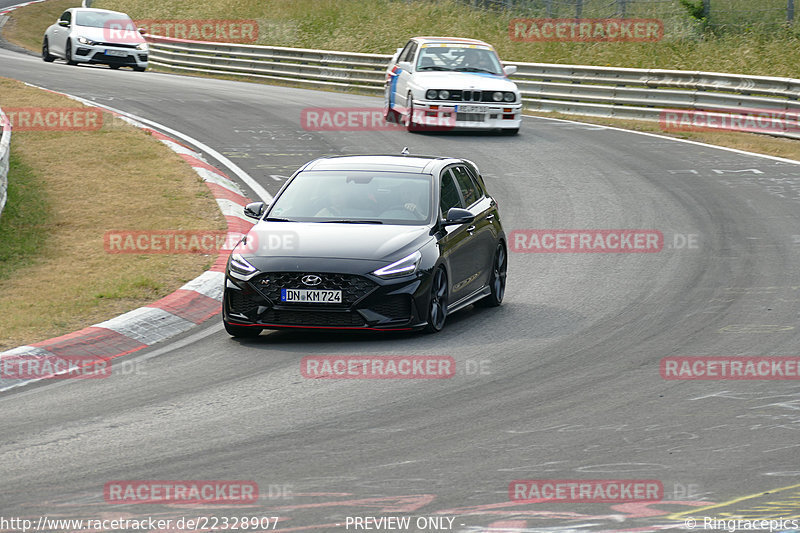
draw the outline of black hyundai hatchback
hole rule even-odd
[[[326,157],[309,162],[294,173],[269,205],[258,201],[245,207],[245,214],[259,221],[232,251],[227,265],[222,318],[228,334],[237,337],[256,337],[263,329],[304,328],[441,331],[448,314],[472,304],[497,307],[502,301],[506,284],[507,248],[496,202],[488,193],[477,167],[468,160],[440,157],[369,155]]]

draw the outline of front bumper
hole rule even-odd
[[[392,280],[382,280],[373,276],[347,273],[313,272],[323,278],[323,283],[312,288],[341,290],[343,303],[339,304],[286,303],[280,301],[280,289],[291,289],[304,288],[299,279],[310,272],[299,271],[295,272],[261,272],[245,281],[226,272],[226,283],[223,301],[223,320],[229,324],[274,329],[289,328],[391,330],[409,330],[424,327],[430,279],[424,273]]]
[[[438,129],[458,129],[462,128],[479,129],[515,129],[520,127],[522,119],[522,104],[488,103],[454,103],[422,100],[424,101],[414,101],[414,122],[423,126],[434,127]]]
[[[131,45],[121,45],[100,44],[90,45],[77,43],[75,46],[72,56],[73,60],[80,63],[102,64],[118,66],[125,66],[143,68],[148,67],[149,53],[149,47],[142,50],[137,49]]]

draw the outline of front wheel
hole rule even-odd
[[[448,295],[447,274],[442,266],[435,271],[431,284],[431,289],[427,320],[425,331],[429,333],[436,333],[443,329],[447,315],[448,299]]]
[[[73,65],[71,66],[77,65],[77,62],[73,60],[72,55],[72,46],[71,41],[68,40],[66,44],[65,51],[65,60],[68,65]]]
[[[230,324],[226,321],[223,321],[227,333],[233,337],[240,338],[254,338],[259,336],[263,328],[257,327],[240,326],[236,325]]]
[[[494,258],[491,276],[489,281],[490,293],[475,304],[482,307],[496,307],[502,304],[506,285],[507,271],[507,254],[504,246],[501,242],[497,247]]]
[[[406,105],[407,109],[406,126],[407,131],[412,132],[419,131],[419,126],[413,121],[414,113],[413,97],[410,92],[407,97]]]
[[[49,63],[54,61],[57,58],[49,53],[49,44],[47,39],[44,39],[42,47],[42,52],[41,56],[44,62],[48,62]]]

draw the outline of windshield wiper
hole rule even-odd
[[[489,70],[476,67],[460,67],[455,69],[456,71],[465,72],[481,72],[493,74],[497,75],[497,73]]]
[[[451,71],[452,69],[446,67],[438,66],[427,66],[423,67],[419,67],[418,70],[421,71],[425,70],[444,71]]]
[[[358,224],[383,224],[383,221],[377,220],[346,220],[336,220],[324,221],[320,223],[337,223]]]
[[[268,217],[264,219],[264,221],[277,222],[294,222],[296,221],[288,219],[282,218],[272,217]]]

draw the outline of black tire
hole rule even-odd
[[[43,39],[42,52],[41,56],[44,62],[51,63],[57,58],[49,53],[49,44],[47,39]]]
[[[505,135],[514,135],[518,134],[519,130],[519,128],[506,128],[508,129],[503,129],[502,132]]]
[[[120,67],[120,65],[109,65],[109,68],[115,70],[119,69]]]
[[[263,328],[255,327],[241,326],[229,324],[227,321],[223,321],[227,333],[233,337],[240,338],[254,338],[259,336]]]
[[[428,307],[427,322],[425,329],[426,333],[435,333],[441,331],[444,327],[447,315],[448,293],[447,275],[443,267],[439,267],[434,273],[431,282],[431,290],[430,299]]]
[[[68,40],[65,47],[65,60],[67,64],[72,66],[77,65],[77,62],[72,59],[72,47],[71,42],[72,41]]]
[[[413,104],[413,98],[410,92],[407,97],[407,108],[406,127],[407,131],[412,132],[416,132],[420,130],[420,126],[414,123],[413,120],[414,107]]]
[[[133,67],[133,70],[139,72],[144,72],[146,69],[146,67],[140,67],[137,66]]]
[[[489,286],[491,290],[490,294],[476,302],[476,306],[485,307],[496,307],[502,304],[505,291],[507,274],[507,253],[504,246],[501,242],[497,247],[493,262],[492,273],[489,282]]]

